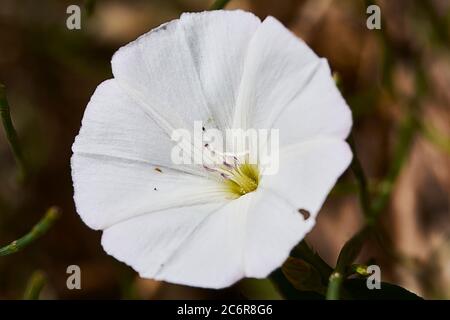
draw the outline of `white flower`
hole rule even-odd
[[[89,227],[103,231],[102,244],[107,253],[131,266],[143,277],[200,287],[218,288],[227,287],[243,277],[263,278],[284,262],[290,251],[312,229],[317,214],[331,188],[351,161],[351,152],[345,141],[351,127],[351,112],[334,84],[327,61],[316,56],[306,44],[297,38],[271,16],[262,22],[251,13],[239,11],[215,11],[183,14],[180,19],[164,24],[118,50],[112,58],[113,78],[99,85],[87,106],[80,131],[73,146],[72,171],[77,211]],[[178,128],[191,128],[194,121],[201,121],[210,127],[224,130],[231,127],[280,129],[280,169],[276,175],[261,176],[257,168],[241,164],[230,168],[230,174],[242,177],[233,183],[200,166],[174,165],[170,157],[174,142],[170,140],[171,132]],[[310,218],[300,214],[299,209],[308,210]]]

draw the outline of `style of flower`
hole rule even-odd
[[[117,51],[112,58],[113,79],[107,80],[98,86],[85,111],[80,132],[73,145],[72,172],[76,208],[83,221],[92,229],[103,230],[102,245],[106,252],[135,269],[143,277],[198,287],[219,288],[226,287],[245,277],[264,278],[283,263],[292,249],[314,226],[317,214],[330,190],[351,161],[351,152],[345,140],[351,128],[351,112],[335,85],[327,61],[318,57],[306,44],[295,36],[273,17],[268,17],[262,22],[253,14],[241,11],[213,11],[200,13],[188,13],[147,33]],[[202,121],[208,129],[249,128],[279,129],[280,152],[278,174],[267,175],[255,164],[248,164],[245,159],[233,157],[217,167],[173,164],[171,153],[174,143],[170,138],[173,131],[179,128],[191,128],[194,121]]]

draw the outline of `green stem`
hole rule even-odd
[[[17,252],[21,250],[33,242],[47,232],[48,229],[53,225],[56,220],[60,215],[59,209],[55,207],[50,207],[47,211],[45,215],[31,230],[31,231],[22,237],[12,242],[8,245],[4,247],[0,248],[0,256],[4,256],[12,254]]]
[[[326,298],[330,300],[338,300],[340,296],[341,286],[348,272],[347,268],[351,265],[358,255],[360,251],[371,226],[373,226],[376,218],[371,209],[370,196],[367,180],[357,154],[352,134],[348,140],[353,153],[353,159],[351,164],[351,168],[357,182],[359,191],[359,201],[365,217],[366,219],[366,226],[346,242],[340,252],[336,266],[334,270],[329,277],[329,279]]]
[[[44,273],[40,271],[35,271],[32,275],[27,285],[23,298],[25,300],[38,300],[40,295],[40,293],[45,284],[46,280]]]
[[[19,168],[19,175],[20,179],[24,179],[26,176],[26,167],[24,158],[22,150],[20,146],[18,138],[17,133],[13,125],[10,114],[10,110],[9,105],[6,94],[6,89],[4,85],[0,83],[0,114],[5,133],[8,141],[10,145],[17,164]]]
[[[331,274],[329,278],[329,282],[326,295],[326,299],[329,300],[339,300],[340,296],[340,288],[344,279],[344,275],[336,270]]]
[[[353,153],[353,159],[351,165],[351,169],[355,177],[358,186],[359,194],[359,201],[367,222],[369,225],[373,225],[374,219],[371,208],[370,196],[367,179],[364,173],[363,169],[356,151],[353,135],[350,135],[348,141]]]
[[[326,296],[327,300],[338,300],[340,296],[341,286],[343,281],[348,273],[348,268],[356,258],[361,250],[366,238],[370,231],[370,227],[366,226],[345,243],[338,257],[336,267],[330,276]]]
[[[359,195],[360,203],[366,218],[366,223],[365,227],[348,241],[341,250],[336,267],[330,277],[327,292],[327,299],[339,299],[340,295],[340,288],[348,270],[347,269],[358,255],[366,238],[377,219],[379,215],[386,206],[389,200],[395,182],[408,155],[417,128],[416,111],[419,100],[416,96],[412,102],[413,106],[412,113],[407,116],[400,129],[398,142],[394,152],[392,164],[384,181],[380,192],[372,205],[370,199],[370,194],[368,188],[367,180],[355,150],[353,138],[350,135],[349,142],[354,155],[351,167],[359,186]]]
[[[220,10],[224,8],[228,3],[231,0],[216,0],[211,6],[209,9],[210,10]]]

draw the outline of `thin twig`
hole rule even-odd
[[[10,110],[9,105],[6,94],[6,89],[4,85],[0,83],[0,114],[5,133],[8,141],[10,145],[17,164],[19,168],[19,175],[20,179],[24,179],[26,177],[27,169],[24,158],[22,150],[20,146],[18,138],[17,133],[13,125],[10,114]]]
[[[353,159],[351,165],[351,169],[355,177],[358,186],[359,194],[359,201],[367,222],[367,223],[372,226],[374,218],[372,214],[370,196],[367,179],[364,173],[363,169],[356,151],[355,143],[354,142],[353,135],[351,134],[348,141],[353,153]]]
[[[17,252],[21,250],[33,242],[47,232],[48,229],[53,225],[56,220],[60,215],[59,209],[55,207],[50,207],[47,211],[45,215],[31,230],[31,231],[22,237],[12,242],[8,245],[4,247],[0,248],[0,256],[4,256],[12,254]]]
[[[46,282],[46,278],[43,272],[41,271],[35,271],[32,275],[28,282],[23,298],[25,300],[38,300],[40,295],[40,293]]]

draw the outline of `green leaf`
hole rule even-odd
[[[286,278],[291,284],[294,288],[300,291],[311,291],[316,292],[323,295],[326,289],[321,280],[321,276],[319,272],[310,264],[305,261],[306,260],[290,257],[289,257],[282,266],[281,270]]]

